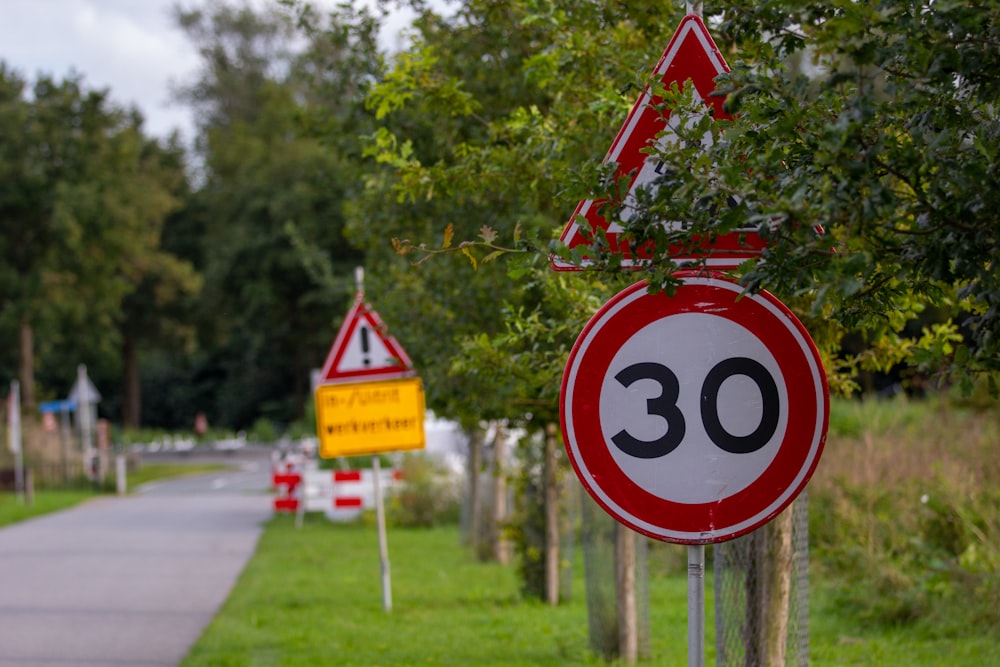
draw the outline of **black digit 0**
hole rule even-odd
[[[780,410],[780,402],[778,390],[773,378],[764,366],[751,358],[737,357],[723,360],[713,367],[706,378],[702,388],[701,399],[701,412],[704,428],[710,439],[720,448],[733,454],[743,454],[755,452],[765,446],[777,430]],[[761,393],[762,401],[762,413],[760,423],[752,433],[744,436],[735,436],[726,431],[719,418],[718,398],[721,385],[729,378],[736,375],[743,375],[754,381]]]
[[[679,382],[675,374],[667,367],[657,363],[645,362],[629,366],[618,373],[614,378],[626,388],[640,379],[650,379],[659,383],[662,389],[660,396],[647,400],[647,414],[663,417],[667,421],[668,429],[665,435],[653,441],[644,441],[636,438],[623,429],[611,438],[612,442],[625,453],[636,458],[649,459],[662,457],[673,451],[683,440],[686,427],[683,415],[676,404],[679,394]]]

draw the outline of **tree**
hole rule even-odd
[[[137,428],[143,423],[140,351],[144,349],[178,348],[190,350],[195,339],[189,311],[184,305],[200,291],[202,281],[193,264],[176,252],[171,243],[173,229],[183,212],[178,210],[189,195],[189,186],[184,169],[184,152],[175,143],[166,147],[150,142],[145,147],[143,160],[148,166],[150,177],[159,180],[160,186],[155,188],[144,182],[139,192],[159,192],[171,205],[172,215],[151,220],[147,231],[155,240],[149,253],[123,266],[123,277],[133,288],[124,300],[121,324],[122,368],[122,402],[121,417],[123,428]]]
[[[301,52],[289,48],[297,34],[292,15],[276,10],[261,11],[214,2],[201,10],[179,11],[176,18],[203,55],[203,67],[198,79],[179,92],[198,111],[199,148],[203,161],[204,181],[192,198],[192,212],[199,216],[202,238],[196,246],[205,283],[201,299],[201,337],[203,353],[194,363],[193,375],[216,378],[207,382],[216,389],[207,396],[215,423],[244,428],[260,417],[286,423],[303,416],[308,393],[309,371],[320,366],[335,329],[332,321],[345,310],[353,283],[351,276],[362,255],[345,241],[342,207],[355,185],[357,142],[355,135],[335,136],[324,142],[305,130],[314,123],[333,128],[355,115],[362,99],[351,87],[367,74],[359,69],[374,61],[333,44],[308,41]],[[325,268],[310,259],[318,254],[330,262]],[[336,286],[319,279],[336,274]]]
[[[72,349],[78,359],[88,356],[114,366],[120,362],[116,331],[122,316],[122,305],[152,256],[156,255],[162,221],[175,204],[168,182],[177,180],[179,171],[169,175],[154,156],[160,149],[143,137],[139,113],[114,106],[107,90],[87,90],[77,74],[60,81],[42,75],[35,83],[28,101],[25,82],[0,65],[4,132],[2,168],[5,176],[0,197],[0,224],[4,239],[4,262],[8,269],[4,321],[15,322],[18,329],[21,385],[26,407],[35,404],[36,353],[48,356],[48,368],[55,373],[53,358]]]
[[[729,2],[706,5],[706,15],[734,56],[733,73],[721,81],[727,107],[737,119],[710,125],[716,142],[705,150],[698,141],[663,155],[669,174],[629,231],[638,242],[651,238],[659,247],[752,224],[768,239],[768,248],[738,273],[748,290],[766,288],[797,304],[828,357],[836,388],[847,392],[855,387],[852,377],[860,366],[882,370],[905,361],[938,378],[955,377],[968,383],[977,373],[997,371],[998,275],[992,258],[997,246],[997,120],[995,102],[999,81],[993,68],[999,57],[997,11],[968,8],[955,3],[905,3],[888,0],[876,3],[794,2],[757,3]],[[906,335],[903,329],[929,307],[945,308],[946,320],[927,324],[920,335]],[[838,347],[847,332],[862,332],[871,346],[852,356]],[[673,267],[668,257],[657,257],[654,283],[667,287]],[[689,229],[678,231],[649,223],[664,219],[693,221]],[[814,64],[799,74],[785,64],[806,54]]]
[[[748,2],[705,3],[705,16],[735,70],[721,82],[734,121],[710,120],[681,127],[681,143],[654,155],[668,166],[662,179],[646,194],[625,232],[634,245],[651,242],[661,250],[752,225],[768,240],[768,248],[734,275],[748,290],[771,289],[798,311],[822,349],[836,390],[851,392],[859,369],[885,370],[907,362],[928,373],[955,372],[961,380],[997,367],[996,185],[998,16],[994,10],[949,3]],[[630,5],[620,10],[602,3],[503,3],[503,14],[494,3],[467,2],[452,23],[425,18],[420,40],[400,59],[372,100],[380,114],[406,109],[406,132],[389,129],[376,135],[375,155],[392,169],[375,191],[396,191],[412,211],[435,210],[438,220],[419,231],[411,226],[398,235],[398,249],[412,257],[454,252],[481,263],[506,251],[530,253],[550,249],[541,227],[516,225],[519,216],[481,215],[485,229],[459,227],[469,216],[458,206],[508,185],[516,193],[511,211],[520,204],[542,217],[556,209],[525,205],[525,197],[540,193],[569,202],[598,192],[619,208],[625,203],[597,161],[632,98],[620,91],[645,83],[640,76],[612,65],[626,60],[641,73],[650,71],[650,44],[665,44],[677,20],[659,7]],[[524,97],[489,105],[468,93],[477,80],[474,58],[467,60],[471,75],[449,70],[429,27],[441,26],[451,48],[460,48],[463,19],[488,15],[516,36],[527,26],[541,26],[538,49],[512,69],[524,75],[514,85],[543,82],[546,94],[532,107]],[[662,251],[640,275],[650,278],[652,289],[672,289],[677,265]],[[414,113],[431,103],[440,123],[430,134],[413,131]],[[684,91],[660,91],[677,114],[704,107]],[[479,133],[458,134],[450,118],[478,118],[479,103],[490,110]],[[588,252],[616,271],[618,263],[597,245]],[[858,351],[844,346],[845,335],[862,336],[868,343]],[[921,320],[930,305],[947,314],[941,320]],[[660,224],[667,219],[687,221],[681,228]],[[925,327],[916,336],[906,333],[914,324]],[[711,147],[702,144],[707,131],[714,136]],[[495,65],[493,51],[480,58]],[[573,256],[555,243],[550,250]]]
[[[371,154],[387,168],[368,180],[363,216],[353,217],[352,232],[370,240],[369,258],[391,228],[398,251],[426,250],[431,238],[443,253],[459,256],[422,263],[418,272],[391,263],[393,280],[408,287],[403,321],[419,323],[415,359],[430,371],[429,398],[436,411],[471,422],[489,415],[521,424],[540,436],[523,442],[524,470],[545,469],[544,479],[522,479],[523,488],[539,488],[558,479],[553,433],[561,366],[545,356],[551,353],[521,328],[513,335],[503,328],[522,325],[524,315],[537,318],[532,330],[545,340],[549,312],[573,311],[572,320],[582,326],[587,300],[562,303],[559,289],[546,289],[538,271],[518,266],[513,272],[537,288],[523,290],[505,271],[490,264],[504,251],[494,243],[502,235],[529,253],[547,248],[554,222],[564,218],[559,201],[592,186],[583,175],[597,172],[587,166],[600,144],[611,141],[619,112],[628,111],[620,81],[636,82],[635,72],[622,69],[620,56],[663,30],[662,9],[651,4],[620,9],[596,4],[552,3],[543,10],[533,3],[469,2],[461,6],[449,20],[424,13],[413,46],[400,56],[369,98],[381,125],[371,139]],[[524,534],[538,519],[549,544],[523,544],[525,589],[554,603],[557,573],[555,492],[551,487],[541,493],[550,503],[534,506],[518,523]],[[456,349],[478,349],[477,363],[448,364]],[[456,262],[467,261],[480,270],[455,281]],[[551,351],[553,359],[564,358],[573,337],[564,337]],[[548,565],[543,577],[532,576],[533,558]],[[566,135],[567,126],[581,132],[573,139]],[[585,98],[596,90],[598,102]],[[629,12],[645,20],[631,22]]]

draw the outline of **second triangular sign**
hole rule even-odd
[[[385,325],[359,292],[352,308],[348,313],[332,345],[320,374],[320,382],[327,383],[331,382],[388,379],[414,375],[412,363],[402,346],[387,333]]]
[[[655,188],[660,166],[657,160],[644,150],[653,144],[662,149],[678,140],[671,123],[679,122],[657,108],[664,102],[647,88],[636,102],[604,159],[617,164],[617,177],[629,179],[629,189],[621,214],[621,220],[606,220],[600,212],[604,200],[587,199],[580,202],[559,239],[569,248],[589,246],[593,235],[605,235],[611,252],[622,255],[622,268],[641,268],[649,253],[647,248],[631,249],[620,237],[623,228],[621,223],[629,221],[636,190],[640,188]],[[716,87],[715,78],[730,69],[700,17],[688,14],[681,22],[653,72],[664,86],[693,84],[695,95],[703,100],[715,119],[730,118],[723,109],[723,97],[712,95]],[[724,269],[733,268],[749,256],[758,255],[764,243],[754,227],[719,235],[710,243],[705,243],[691,254],[671,247],[670,255],[675,261],[684,262],[707,256],[706,265],[711,268]],[[554,255],[551,266],[556,270],[575,270],[592,265],[594,260],[586,255],[581,266],[576,266]],[[667,226],[684,224],[667,222]]]

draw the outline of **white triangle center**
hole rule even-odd
[[[646,155],[641,168],[630,188],[623,203],[619,218],[622,222],[627,223],[634,217],[637,207],[637,198],[636,193],[641,187],[653,196],[660,185],[656,182],[662,172],[663,162],[654,154],[665,152],[669,146],[679,145],[680,139],[675,129],[680,125],[680,114],[675,113],[670,116],[662,133],[656,140],[656,153]],[[688,128],[695,127],[709,111],[705,111],[688,115],[685,119],[685,124]],[[624,230],[618,220],[609,221],[608,233],[620,233]],[[702,146],[706,149],[712,145],[712,136],[709,130],[702,139]],[[672,222],[665,225],[668,229],[678,228],[682,223]],[[704,101],[695,89],[693,96],[699,102]]]
[[[347,342],[342,356],[337,366],[334,370],[338,373],[351,372],[370,369],[401,368],[397,359],[385,345],[379,332],[373,328],[365,318],[361,318]]]

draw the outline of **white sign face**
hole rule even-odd
[[[748,487],[772,463],[787,426],[787,391],[773,355],[754,335],[726,318],[704,313],[684,313],[655,321],[639,331],[615,354],[602,384],[599,402],[602,428],[620,441],[638,443],[631,447],[611,447],[610,452],[622,471],[641,487],[656,496],[679,503],[707,503],[728,497]],[[722,454],[701,418],[687,419],[685,415],[701,416],[702,384],[711,372],[734,359],[749,360],[741,362],[745,367],[756,363],[762,380],[734,371],[720,383],[714,399],[721,407],[717,429],[736,438],[755,437],[752,451],[740,456],[738,466],[723,466]],[[678,443],[669,455],[652,456],[667,446],[651,444],[676,438]],[[668,401],[658,398],[676,381],[676,400]],[[629,373],[638,378],[626,386],[620,378]],[[764,392],[759,382],[778,391]],[[680,428],[684,429],[683,438],[676,437]]]
[[[593,498],[619,521],[656,539],[690,544],[724,541],[759,527],[787,506],[804,486],[822,454],[828,419],[828,391],[823,369],[813,343],[794,315],[769,294],[742,295],[739,286],[722,279],[689,276],[673,297],[647,294],[644,282],[628,288],[608,302],[587,325],[571,353],[564,376],[561,403],[564,442],[576,472]]]
[[[386,328],[377,314],[364,300],[360,291],[337,334],[319,376],[321,383],[391,379],[413,375],[412,363],[400,344],[386,332]]]
[[[377,329],[374,329],[366,319],[361,319],[353,328],[350,338],[346,341],[343,354],[334,370],[336,374],[341,374],[375,368],[399,368],[399,364],[396,360],[396,356],[391,352],[383,341]]]

